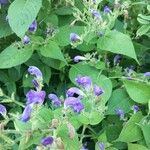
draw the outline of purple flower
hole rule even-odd
[[[42,78],[42,72],[35,66],[29,66],[28,70],[29,74],[36,76],[38,78]]]
[[[97,19],[101,19],[101,15],[100,15],[99,11],[95,10],[91,10],[91,12],[94,18],[95,17]]]
[[[71,87],[73,88],[68,89],[66,93],[68,97],[71,97],[75,94],[83,96],[85,95],[80,89],[76,87]]]
[[[82,60],[87,60],[85,57],[81,56],[75,56],[74,58],[74,62],[78,62]]]
[[[81,38],[79,37],[80,36],[75,33],[70,33],[70,41],[72,42],[76,42],[81,40]]]
[[[39,84],[37,80],[33,79],[32,82],[32,83],[36,88],[39,87]]]
[[[98,143],[98,146],[100,150],[105,150],[104,144],[102,143]]]
[[[25,35],[22,40],[23,44],[25,45],[29,43],[30,42],[30,38],[29,37]]]
[[[0,105],[0,113],[2,116],[6,116],[7,111],[5,106],[1,104]]]
[[[114,63],[115,65],[119,64],[122,58],[120,54],[117,54],[114,58]]]
[[[147,72],[145,73],[144,74],[145,77],[150,77],[150,72]]]
[[[134,112],[135,113],[139,111],[139,107],[137,105],[133,105],[132,108],[132,109]]]
[[[110,14],[111,10],[108,6],[105,6],[104,9],[104,13],[108,14],[109,12]]]
[[[37,21],[35,19],[30,26],[28,30],[31,32],[35,32],[37,29]]]
[[[45,146],[52,145],[54,140],[53,137],[49,136],[50,137],[46,137],[41,140],[41,144]]]
[[[124,118],[125,113],[124,112],[122,109],[119,108],[115,110],[116,114],[117,115],[121,118]]]
[[[99,96],[104,93],[104,90],[98,86],[96,85],[94,85],[94,92],[95,96]]]
[[[92,84],[92,81],[90,77],[86,76],[79,76],[81,75],[77,76],[77,78],[75,80],[78,85],[82,86],[86,89],[87,89],[91,88]]]
[[[30,104],[26,106],[23,112],[21,117],[21,121],[26,122],[30,119],[32,111],[33,105],[34,104]]]
[[[7,4],[8,2],[8,0],[0,0],[0,4]]]
[[[43,103],[46,95],[45,91],[38,91],[30,90],[26,95],[27,101],[27,105],[32,103],[41,104]]]
[[[49,94],[48,97],[52,102],[52,104],[56,107],[57,107],[61,106],[61,102],[59,98],[54,94]]]
[[[84,107],[79,98],[71,97],[69,97],[65,99],[64,106],[65,109],[69,107],[72,109],[73,109],[74,112],[80,113],[84,108]]]

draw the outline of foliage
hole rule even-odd
[[[146,0],[40,0],[0,0],[0,150],[30,150],[35,149],[39,150],[43,149],[62,150],[121,150],[125,149],[134,150],[146,150],[150,149],[150,69],[150,3]]]

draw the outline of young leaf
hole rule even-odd
[[[140,82],[133,81],[129,80],[124,80],[123,82],[127,91],[129,95],[135,102],[145,104],[143,103],[148,103],[148,102],[150,99],[150,90],[149,92],[150,86],[144,83]]]

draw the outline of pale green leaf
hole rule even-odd
[[[135,102],[145,104],[143,103],[148,103],[148,102],[150,99],[150,85],[140,82],[138,82],[130,80],[124,80],[123,82],[128,93],[132,100],[133,99]]]
[[[20,37],[23,37],[31,24],[35,19],[42,5],[42,0],[14,0],[16,1],[12,2],[8,10],[8,18],[11,29]]]
[[[137,61],[137,59],[133,44],[130,37],[129,36],[117,31],[112,31],[110,32],[103,37],[99,38],[97,45],[97,46],[100,50],[104,50],[119,54],[125,55],[134,59]]]
[[[12,44],[0,53],[0,68],[2,69],[6,68],[10,68],[21,64],[27,61],[31,56],[33,51],[32,52],[31,48],[27,47],[19,49],[13,44]]]

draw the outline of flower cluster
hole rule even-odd
[[[30,66],[28,69],[29,74],[34,76],[34,78],[32,82],[36,89],[36,92],[35,90],[31,90],[27,92],[26,97],[27,103],[26,101],[26,106],[21,117],[21,120],[24,122],[28,121],[30,119],[32,111],[34,104],[41,104],[39,105],[43,104],[46,94],[45,91],[40,90],[42,89],[42,80],[43,82],[42,72],[35,66]]]

